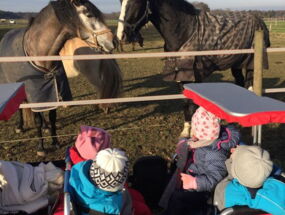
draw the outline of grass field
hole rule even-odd
[[[45,145],[49,152],[46,158],[43,159],[36,156],[37,140],[25,140],[36,136],[36,129],[28,129],[24,134],[16,134],[14,130],[16,123],[17,116],[6,122],[0,122],[0,159],[8,160],[29,161],[54,160],[65,158],[65,148],[73,144],[80,125],[90,125],[107,129],[112,135],[112,140],[113,146],[126,148],[131,161],[142,155],[160,155],[169,160],[174,152],[175,145],[183,124],[182,100],[176,100],[174,101],[163,101],[119,104],[111,110],[110,114],[106,115],[95,106],[86,106],[62,108],[58,108],[58,117],[57,126],[59,135],[68,135],[59,138],[62,147],[56,151],[50,147],[50,139],[45,139]],[[162,81],[160,74],[162,70],[163,64],[162,59],[155,58],[151,59],[138,59],[120,60],[118,61],[123,74],[123,97],[174,94],[179,92],[175,83]],[[263,127],[263,147],[269,150],[273,158],[277,164],[285,168],[285,125],[271,124]],[[270,69],[264,72],[264,88],[285,87],[285,53],[275,53],[269,55]],[[94,99],[96,95],[93,88],[83,76],[75,78],[69,80],[73,95],[74,100]],[[151,28],[141,30],[145,40],[145,44],[144,48],[137,47],[136,52],[154,52],[163,51],[163,42],[156,30]],[[229,70],[212,74],[206,81],[209,82],[232,82],[233,80]],[[285,47],[285,33],[276,32],[271,32],[271,37],[272,47]],[[242,139],[250,144],[250,128],[240,128],[242,133]],[[270,95],[285,102],[285,93],[281,94]],[[0,28],[0,37],[8,28]],[[131,47],[126,45],[126,51],[131,53]],[[112,23],[114,29],[116,23]]]
[[[266,22],[266,26],[267,25],[269,30],[272,32],[281,33],[285,33],[285,21],[279,21],[277,22],[273,21],[269,22],[270,21]]]

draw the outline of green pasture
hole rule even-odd
[[[110,19],[106,21],[107,25],[112,26],[116,26],[118,22],[118,20],[112,20]]]
[[[36,149],[37,141],[28,139],[36,136],[36,129],[28,129],[24,134],[17,134],[13,131],[16,125],[17,116],[6,122],[0,122],[0,159],[8,160],[29,161],[55,160],[64,158],[66,147],[73,144],[80,125],[90,125],[106,129],[111,133],[113,146],[125,148],[127,151],[132,162],[138,157],[144,155],[159,155],[169,160],[174,152],[175,146],[183,124],[182,100],[173,100],[171,101],[161,101],[134,103],[127,103],[119,104],[112,108],[110,114],[104,114],[98,107],[93,105],[62,108],[58,108],[58,118],[57,123],[58,131],[58,135],[64,135],[59,138],[62,147],[56,151],[50,145],[51,139],[45,139],[45,145],[48,150],[47,157],[43,159],[36,156]],[[163,95],[180,93],[175,83],[163,81],[160,74],[164,63],[162,59],[156,58],[149,59],[130,59],[118,60],[121,69],[123,74],[123,90],[122,97]],[[277,164],[285,168],[285,124],[271,124],[263,127],[263,147],[271,152],[272,157]],[[285,87],[285,53],[269,54],[270,69],[264,72],[264,88]],[[84,77],[80,76],[69,80],[72,91],[74,100],[95,99],[96,93],[93,87]],[[152,27],[142,29],[142,34],[145,39],[145,44],[143,48],[136,46],[135,52],[156,52],[163,51],[163,42],[157,31]],[[233,80],[230,71],[215,72],[205,81],[209,82],[232,82]],[[272,47],[285,47],[285,33],[275,32],[271,32],[271,37]],[[239,127],[242,133],[242,140],[251,144],[250,134],[252,129]],[[266,95],[285,101],[285,93]],[[132,53],[130,45],[125,45],[125,49],[127,53]],[[116,21],[107,22],[112,25],[112,29],[115,30]],[[0,35],[7,31],[7,27],[0,30]]]
[[[277,22],[273,21],[266,21],[266,24],[268,28],[271,32],[281,33],[285,33],[285,21],[275,21]]]

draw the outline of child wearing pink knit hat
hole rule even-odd
[[[180,189],[176,189],[172,194],[169,201],[160,201],[165,203],[159,204],[167,208],[165,214],[169,215],[176,214],[184,215],[185,214],[190,215],[202,210],[215,187],[217,183],[223,179],[227,174],[225,162],[230,153],[230,149],[236,146],[239,142],[240,134],[233,125],[221,126],[220,119],[213,114],[202,107],[199,107],[192,117],[191,124],[191,139],[183,139],[178,143],[176,152],[178,157],[177,164],[177,170],[173,177],[181,179],[175,184],[180,183]]]

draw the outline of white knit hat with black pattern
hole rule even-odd
[[[105,191],[111,192],[115,192],[123,189],[123,187],[127,178],[128,172],[128,168],[129,164],[128,159],[124,151],[116,148],[112,149],[108,148],[100,151],[97,155],[95,159],[90,168],[90,177],[98,188]]]

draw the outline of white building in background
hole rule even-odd
[[[17,22],[13,19],[10,19],[9,22],[11,24],[15,24]]]

